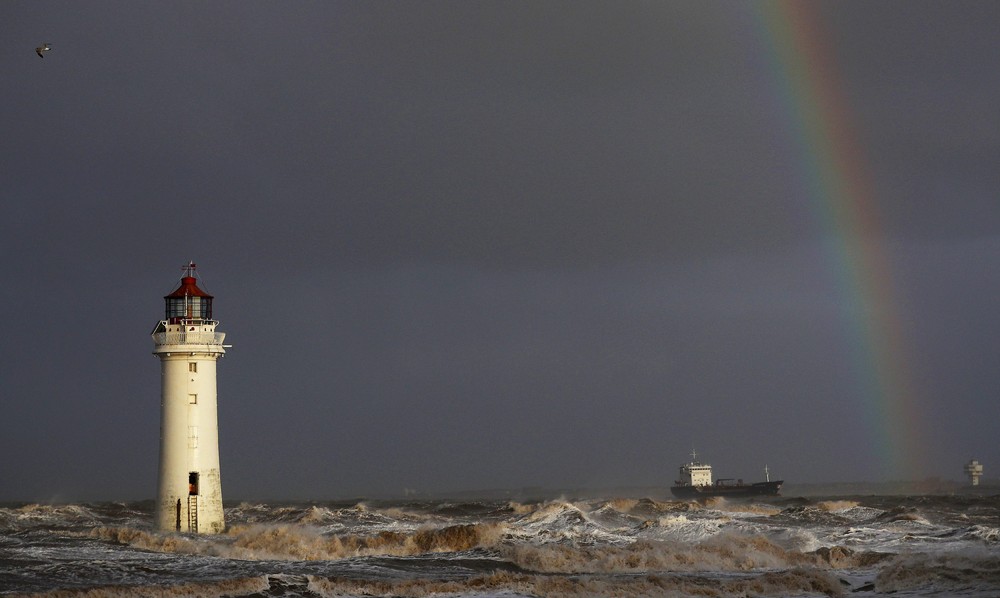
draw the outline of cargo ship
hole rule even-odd
[[[745,484],[742,479],[731,479],[721,478],[712,483],[712,468],[710,464],[700,462],[696,460],[696,453],[692,452],[692,460],[679,468],[679,478],[671,488],[671,492],[674,497],[686,499],[709,497],[733,497],[778,496],[784,480],[773,481],[769,480],[769,471],[765,465],[765,481]]]

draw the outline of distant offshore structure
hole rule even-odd
[[[230,345],[223,345],[225,334],[216,330],[219,323],[212,317],[212,297],[197,286],[195,262],[186,265],[178,288],[165,297],[165,316],[154,328],[152,335],[155,347],[153,353],[161,360],[161,419],[158,487],[154,519],[157,530],[196,533],[221,533],[225,528],[222,500],[218,434],[216,364]]]
[[[965,466],[964,470],[970,481],[970,485],[975,487],[980,485],[980,479],[984,473],[983,465],[973,458]]]

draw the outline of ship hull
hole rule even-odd
[[[750,484],[676,485],[671,487],[671,492],[675,498],[694,499],[708,497],[734,497],[778,496],[780,491],[783,481],[769,481]]]

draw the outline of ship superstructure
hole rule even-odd
[[[708,486],[712,485],[712,468],[710,464],[704,463],[697,461],[697,453],[693,450],[691,454],[692,459],[691,461],[679,467],[679,478],[676,482],[677,485],[694,486]]]

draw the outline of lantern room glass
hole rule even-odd
[[[165,299],[166,303],[166,320],[173,322],[183,319],[212,320],[212,299],[207,297],[187,296],[182,297],[169,297]]]

